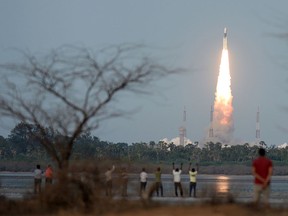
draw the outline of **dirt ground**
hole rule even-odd
[[[125,216],[165,216],[189,216],[187,215],[194,216],[234,216],[261,216],[288,216],[288,209],[271,208],[267,209],[263,207],[264,208],[255,208],[254,206],[235,204],[219,204],[215,205],[211,204],[198,204],[200,205],[186,206],[170,206],[154,207],[150,208],[142,209],[127,210],[123,212],[116,212],[105,214],[107,216],[120,216],[118,215]]]

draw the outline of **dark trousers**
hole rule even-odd
[[[36,179],[35,177],[34,182],[34,194],[37,194],[41,192],[41,184],[42,180],[40,179]]]
[[[158,197],[159,195],[159,188],[160,190],[161,196],[163,196],[163,187],[162,182],[156,182],[155,186],[156,188],[156,193]]]
[[[128,181],[124,181],[122,184],[122,193],[121,193],[123,197],[126,197],[127,195],[127,191]]]
[[[196,197],[196,182],[190,182],[190,186],[189,195],[191,198],[192,191],[193,189],[193,196]]]
[[[112,195],[112,180],[108,180],[107,182],[106,180],[106,196],[107,196],[111,197]]]
[[[52,178],[45,178],[45,184],[52,184],[53,181]]]
[[[181,182],[174,182],[175,194],[175,196],[178,196],[178,187],[180,191],[180,195],[183,196],[183,191],[182,187]]]
[[[144,193],[146,188],[147,182],[140,182],[140,195],[141,195],[143,191]]]

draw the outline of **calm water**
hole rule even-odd
[[[200,173],[197,177],[197,196],[199,197],[208,198],[214,196],[224,196],[230,194],[237,199],[248,201],[252,200],[253,194],[253,177],[250,175],[200,175]],[[277,202],[288,203],[288,176],[273,176],[272,178],[270,199]],[[173,182],[172,175],[167,174],[162,176],[162,181],[164,189],[164,196],[174,196],[174,187]],[[189,196],[189,175],[182,175],[181,179],[182,185],[184,192],[184,196]],[[149,175],[150,179],[151,185],[153,181],[153,175]],[[135,179],[139,175],[133,175]],[[134,182],[135,184],[139,184],[138,182]]]
[[[197,178],[197,197],[208,198],[215,195],[220,196],[230,194],[237,199],[240,199],[248,201],[252,199],[253,191],[253,179],[251,175],[243,176],[219,175],[201,175],[199,174]],[[2,172],[0,175],[0,194],[10,198],[23,198],[25,194],[33,192],[33,174],[31,173]],[[273,176],[272,179],[270,199],[282,203],[288,203],[288,176]],[[129,174],[128,197],[139,196],[139,174]],[[164,189],[164,197],[174,197],[174,188],[172,176],[171,174],[162,174],[162,181]],[[189,179],[188,175],[182,175],[181,181],[184,192],[184,196],[188,196],[189,183]],[[147,187],[151,186],[154,180],[154,175],[149,175]],[[119,188],[114,184],[114,194],[119,194]]]

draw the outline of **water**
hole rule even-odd
[[[237,200],[239,200],[247,202],[252,200],[253,194],[253,182],[254,178],[250,175],[203,175],[199,174],[197,177],[197,196],[204,198],[210,198],[213,196],[220,197],[224,197],[229,195]],[[288,176],[273,176],[272,178],[270,198],[273,202],[284,203],[288,203]],[[172,175],[167,174],[163,175],[162,173],[162,181],[164,189],[164,196],[174,197],[174,188]],[[182,175],[181,178],[182,185],[184,192],[185,197],[189,196],[189,175]],[[154,180],[153,175],[150,175],[150,182],[148,178],[148,183],[152,184],[153,180]],[[134,175],[134,179],[139,176],[138,175]]]
[[[17,172],[0,172],[0,195],[4,196],[8,198],[22,198],[27,194],[32,193],[33,191],[34,184],[33,173]]]
[[[230,195],[236,199],[247,202],[252,200],[253,192],[253,177],[250,175],[209,175],[203,175],[199,174],[197,177],[197,197],[206,198],[210,198],[214,196],[220,197]],[[14,199],[22,199],[26,194],[33,193],[33,188],[34,182],[33,177],[33,173],[15,172],[0,172],[0,195]],[[288,176],[273,176],[272,179],[270,199],[274,202],[281,203],[288,203]],[[140,184],[139,183],[139,174],[129,174],[128,193],[128,197],[138,197]],[[173,179],[171,174],[162,174],[162,182],[164,190],[164,197],[174,197],[174,188]],[[184,197],[188,197],[189,183],[189,175],[182,175],[181,180],[184,193]],[[154,180],[154,174],[149,174],[147,188],[153,184]],[[113,183],[114,194],[118,195],[120,190],[116,184],[116,180]]]

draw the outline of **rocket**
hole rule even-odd
[[[227,29],[225,26],[224,30],[223,43],[223,49],[227,49],[226,50],[228,49],[227,42]]]

